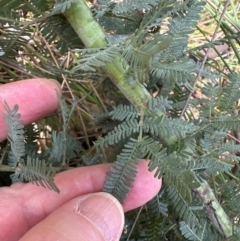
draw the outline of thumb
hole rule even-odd
[[[62,206],[33,228],[20,239],[20,241],[31,241],[33,240],[38,241],[42,240],[47,241],[54,241],[58,240],[65,241],[75,241],[79,240],[84,241],[119,241],[123,229],[124,221],[124,215],[122,207],[118,201],[110,194],[100,192],[84,195],[73,199]]]

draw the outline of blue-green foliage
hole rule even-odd
[[[188,4],[184,6],[184,2],[183,4],[183,8],[179,11],[175,13],[173,13],[173,17],[172,18],[169,22],[169,30],[168,34],[172,35],[173,36],[173,40],[164,52],[160,53],[157,57],[158,57],[160,61],[168,62],[172,62],[174,60],[178,60],[182,58],[182,57],[185,53],[187,47],[189,35],[190,34],[194,31],[193,27],[196,25],[199,19],[199,16],[202,10],[205,3],[204,1],[186,1]]]
[[[239,100],[240,90],[240,76],[235,73],[231,74],[229,74],[228,77],[229,81],[224,85],[223,90],[221,101],[221,105],[223,105],[224,109],[231,109],[234,105],[235,107],[238,100]]]
[[[24,181],[31,182],[39,186],[40,185],[47,188],[51,189],[58,193],[60,193],[60,191],[54,182],[54,177],[56,173],[55,170],[53,170],[51,165],[47,165],[45,161],[45,160],[32,159],[28,156],[26,163],[22,161],[20,162],[19,163],[17,168],[16,169],[14,177],[20,181]]]
[[[52,13],[64,13],[66,10],[70,8],[73,3],[77,2],[77,0],[57,0],[54,7],[52,11]]]
[[[174,210],[176,210],[178,214],[181,218],[183,220],[191,226],[189,227],[201,229],[202,227],[201,223],[200,225],[200,220],[198,215],[195,211],[191,209],[192,204],[191,206],[192,201],[188,202],[190,201],[187,200],[172,187],[171,186],[168,190],[167,194],[169,199],[170,204],[173,206]]]
[[[116,56],[119,52],[118,48],[117,48],[113,46],[109,46],[111,47],[95,49],[80,50],[76,50],[76,52],[78,52],[84,54],[84,57],[81,57],[77,62],[78,65],[72,70],[74,71],[80,70],[87,71],[96,71],[96,68],[99,67],[105,66],[108,63],[112,62],[115,58]]]
[[[221,188],[223,191],[223,196],[229,201],[225,203],[224,206],[226,206],[226,209],[230,210],[229,214],[230,216],[234,215],[235,212],[239,212],[240,208],[239,198],[240,192],[240,188],[239,184],[238,184],[233,181],[228,181],[224,183],[222,183]]]
[[[25,145],[24,140],[25,140],[23,127],[24,127],[22,122],[20,118],[21,118],[21,114],[19,112],[18,114],[19,105],[15,105],[12,110],[7,103],[6,101],[5,103],[5,108],[6,112],[4,115],[5,120],[7,125],[8,135],[8,139],[10,143],[11,147],[11,152],[12,156],[10,164],[11,166],[16,167],[18,163],[21,159],[21,157],[25,155]]]
[[[28,39],[21,36],[31,37],[31,25],[24,27],[18,24],[19,16],[11,9],[29,11],[33,14],[39,31],[49,43],[56,41],[61,54],[71,49],[78,58],[68,71],[55,67],[54,71],[59,75],[66,74],[70,76],[85,77],[84,81],[91,80],[108,79],[108,75],[99,69],[115,61],[122,64],[121,68],[125,70],[125,81],[130,85],[135,82],[144,87],[155,97],[150,100],[146,112],[127,103],[124,97],[111,88],[106,80],[107,90],[115,103],[121,103],[109,107],[109,113],[95,115],[96,128],[100,131],[95,144],[97,154],[91,158],[84,154],[82,158],[84,164],[90,165],[98,163],[113,150],[117,153],[105,181],[103,190],[110,193],[123,203],[131,189],[138,174],[138,165],[141,159],[148,160],[148,167],[158,179],[162,178],[164,192],[158,193],[141,211],[136,222],[134,215],[127,215],[126,222],[129,226],[123,240],[132,232],[128,240],[181,240],[222,241],[226,238],[218,234],[207,215],[205,206],[212,204],[205,203],[195,193],[203,180],[207,180],[225,211],[233,222],[234,235],[227,240],[239,240],[237,223],[240,217],[239,206],[239,164],[240,158],[239,135],[240,125],[238,100],[240,95],[240,75],[233,72],[224,76],[224,82],[219,81],[220,75],[204,67],[200,72],[200,64],[189,57],[191,52],[232,40],[239,41],[239,32],[211,43],[207,43],[193,49],[188,46],[189,36],[195,29],[205,4],[204,0],[150,0],[146,1],[136,0],[111,1],[107,0],[100,0],[92,4],[92,10],[96,19],[106,33],[107,46],[103,48],[86,49],[62,13],[76,2],[75,0],[60,0],[50,7],[50,1],[31,0],[27,1],[5,0],[0,2],[1,24],[3,30],[1,36],[0,50],[4,57],[16,57],[16,51],[12,47],[20,48],[28,45]],[[8,164],[15,169],[14,179],[32,182],[59,191],[53,181],[55,170],[52,166],[58,167],[57,171],[70,160],[79,156],[83,149],[77,140],[69,136],[68,129],[71,115],[77,102],[70,111],[66,103],[61,98],[60,103],[64,130],[58,132],[52,131],[52,144],[45,153],[38,154],[34,149],[26,150],[28,146],[24,133],[17,105],[12,109],[6,105],[6,120],[8,128],[11,150],[8,155]],[[198,83],[193,90],[195,77],[199,74],[203,78]],[[188,109],[179,117],[188,98],[190,99]],[[74,77],[69,82],[74,83]]]
[[[112,110],[107,114],[112,118],[110,119],[122,121],[125,120],[135,119],[138,115],[137,109],[132,106],[126,105],[120,105],[116,107],[115,105],[113,108],[113,110]]]
[[[132,134],[140,132],[139,131],[139,127],[138,123],[135,118],[134,120],[129,120],[122,123],[115,127],[114,127],[113,131],[109,132],[104,138],[100,138],[96,143],[98,143],[96,144],[102,147],[103,146],[113,145],[117,143],[121,140],[130,137]]]
[[[134,139],[130,139],[124,146],[124,147],[121,152],[117,157],[116,161],[112,166],[105,180],[103,191],[109,192],[113,195],[122,203],[126,197],[132,186],[134,181],[137,174],[137,170],[136,168],[139,161],[142,155],[141,154],[141,149],[139,149],[138,141]]]
[[[168,110],[172,110],[173,109],[172,105],[172,101],[168,100],[169,99],[162,97],[164,96],[158,96],[155,98],[150,99],[149,104],[148,102],[149,108],[149,112],[155,112],[155,113],[159,111],[160,111],[165,114]]]
[[[111,193],[123,203],[129,192],[137,174],[137,165],[141,159],[148,159],[149,170],[154,172],[157,179],[163,177],[163,185],[165,192],[161,197],[157,196],[139,216],[138,225],[130,240],[158,240],[166,237],[170,240],[189,240],[214,241],[222,239],[212,227],[201,202],[195,194],[195,190],[201,185],[201,179],[216,181],[220,185],[225,175],[229,175],[234,165],[238,165],[239,157],[235,154],[240,151],[238,145],[234,142],[229,140],[229,131],[239,131],[239,117],[233,114],[233,109],[238,108],[236,103],[239,95],[239,76],[233,73],[227,76],[228,82],[222,86],[218,81],[219,75],[204,67],[199,76],[209,79],[200,83],[197,87],[201,92],[202,98],[191,98],[189,107],[184,114],[184,118],[178,118],[192,90],[194,80],[200,69],[200,64],[190,59],[188,45],[189,36],[194,30],[206,1],[189,0],[185,1],[166,0],[156,1],[123,1],[119,3],[100,0],[98,7],[94,8],[95,15],[104,29],[109,34],[107,38],[109,46],[103,49],[89,49],[79,51],[81,58],[74,70],[95,71],[99,66],[103,67],[114,59],[114,55],[121,59],[123,67],[127,70],[126,82],[134,81],[146,86],[156,98],[152,98],[149,102],[149,109],[144,113],[133,106],[121,103],[111,108],[108,113],[102,116],[97,124],[98,128],[103,123],[104,130],[103,134],[96,142],[96,147],[102,148],[106,154],[110,148],[116,149],[121,146],[115,161],[107,175],[103,190]],[[236,206],[225,206],[230,210],[236,210]],[[128,222],[133,225],[134,219],[129,218]],[[219,190],[210,181],[216,192]],[[161,203],[167,203],[167,208],[161,205]],[[240,217],[236,212],[234,217]],[[230,194],[226,199],[231,200]],[[109,128],[106,132],[106,123]]]
[[[167,212],[168,212],[167,204],[160,201],[163,193],[164,193],[164,188],[163,191],[155,196],[152,200],[150,200],[147,204],[148,214],[149,212],[150,217],[157,217],[157,218],[161,216],[162,215],[166,217],[168,216]]]
[[[64,132],[61,131],[57,133],[58,132],[54,131],[52,133],[52,140],[53,144],[51,149],[49,151],[50,154],[49,159],[52,161],[50,162],[56,163],[54,162],[62,163],[67,160],[77,157],[78,153],[82,151],[83,149],[80,143],[75,139],[70,136],[66,136],[65,138]]]
[[[187,240],[198,241],[205,240],[214,241],[219,239],[220,238],[218,234],[211,230],[207,224],[207,222],[203,223],[201,229],[197,229],[196,227],[192,228],[185,222],[183,221],[180,222],[180,227],[179,227],[182,234],[186,239]]]
[[[45,38],[50,43],[57,39],[58,39],[57,47],[62,54],[66,52],[69,47],[76,48],[81,46],[82,44],[77,35],[73,29],[66,20],[64,16],[57,13],[62,12],[66,9],[69,8],[71,4],[77,0],[66,0],[68,1],[61,0],[57,1],[56,6],[53,12],[50,8],[51,4],[47,0],[43,0],[18,1],[14,0],[8,1],[5,0],[0,2],[0,15],[4,17],[0,20],[2,28],[4,35],[1,41],[1,50],[3,50],[8,57],[12,56],[16,56],[19,52],[15,49],[20,49],[24,46],[29,45],[29,40],[36,41],[32,37],[31,33],[32,31],[32,27],[30,23],[29,25],[25,22],[24,27],[20,20],[21,12],[31,13],[38,23],[38,29]],[[34,42],[38,45],[38,41]]]
[[[36,153],[36,146],[30,141],[35,141],[35,139],[31,139],[27,132],[25,132],[21,119],[21,114],[17,112],[19,108],[17,104],[11,109],[5,101],[5,108],[6,112],[4,115],[7,124],[8,138],[11,149],[8,156],[8,165],[12,167],[15,173],[11,175],[13,182],[21,181],[34,183],[53,190],[59,193],[60,191],[54,182],[54,177],[57,171],[66,165],[66,161],[75,158],[83,149],[80,143],[73,138],[68,133],[68,127],[70,115],[75,107],[74,104],[70,113],[64,100],[60,99],[62,113],[64,125],[63,131],[58,132],[52,131],[52,147],[44,151],[43,149],[41,154]],[[59,167],[54,169],[53,165]],[[29,148],[27,151],[25,147]],[[33,134],[32,138],[34,138]]]

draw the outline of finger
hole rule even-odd
[[[4,140],[7,136],[6,124],[3,115],[5,113],[4,102],[5,100],[11,109],[15,104],[19,104],[19,112],[25,126],[52,113],[58,106],[59,102],[58,103],[57,92],[61,94],[61,88],[58,82],[50,79],[37,78],[35,79],[30,79],[14,82],[7,84],[1,85],[0,88],[0,142]]]
[[[74,241],[78,240],[85,241],[93,240],[102,241],[115,241],[119,240],[123,229],[124,221],[124,216],[122,207],[118,201],[112,196],[106,193],[96,193],[92,194],[89,194],[78,197],[66,203],[29,231],[20,241],[41,240],[59,240]]]
[[[2,188],[0,202],[0,214],[1,218],[0,223],[1,227],[0,232],[0,240],[17,240],[32,227],[45,218],[52,212],[65,203],[70,200],[81,195],[101,191],[103,186],[106,174],[111,164],[103,164],[94,166],[80,168],[76,168],[72,170],[60,173],[56,176],[55,181],[60,190],[60,195],[50,190],[42,188],[29,184],[16,183],[9,188]],[[153,173],[150,173],[147,168],[147,160],[140,161],[138,168],[138,174],[131,190],[123,206],[124,212],[142,205],[145,203],[157,194],[161,186],[161,181],[153,177]],[[14,232],[10,231],[14,225]],[[8,236],[11,235],[12,239]]]

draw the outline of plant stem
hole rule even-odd
[[[105,34],[100,26],[95,19],[94,19],[90,10],[83,0],[78,0],[76,3],[72,4],[70,8],[64,12],[66,17],[72,26],[87,48],[99,48],[107,46],[107,42]],[[151,98],[150,94],[145,87],[136,81],[131,84],[126,81],[126,74],[127,70],[123,68],[121,61],[121,57],[120,55],[116,57],[115,62],[110,63],[105,66],[105,70],[113,82],[125,96],[139,111],[143,111],[145,112],[148,108],[148,103]],[[200,187],[194,190],[201,200],[203,205],[209,212],[209,217],[216,229],[226,237],[232,236],[232,225],[229,219],[214,195],[214,194],[207,182],[203,181]],[[173,144],[176,140],[176,136],[171,136],[166,140],[167,144]],[[158,115],[164,115],[163,111],[155,114]]]
[[[12,167],[8,165],[0,165],[0,172],[10,172],[14,173],[15,172],[15,168]],[[62,171],[69,170],[65,168],[65,169],[61,167],[51,167],[51,170],[55,171],[57,173]]]
[[[219,232],[226,237],[230,237],[232,234],[233,229],[231,220],[229,218],[222,208],[215,196],[212,190],[209,186],[207,182],[204,180],[202,180],[200,188],[194,189],[195,194],[199,197],[202,202],[203,205],[206,209],[208,213],[208,216],[212,223]]]
[[[64,14],[72,26],[87,48],[97,48],[106,47],[108,43],[107,42],[105,34],[102,29],[98,23],[93,17],[92,13],[89,8],[83,0],[78,0],[77,2],[72,4],[70,8],[66,10]],[[125,96],[139,111],[143,111],[145,112],[148,108],[148,103],[151,98],[151,96],[147,89],[137,81],[132,82],[131,84],[128,82],[126,80],[127,69],[124,68],[121,62],[121,57],[119,54],[112,63],[108,63],[104,68],[110,78],[113,82]]]

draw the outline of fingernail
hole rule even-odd
[[[95,193],[86,195],[81,197],[81,201],[78,205],[76,212],[82,215],[86,218],[101,232],[104,237],[104,240],[109,241],[119,240],[123,229],[124,221],[124,215],[122,207],[120,203],[111,195],[107,193],[101,193]]]

